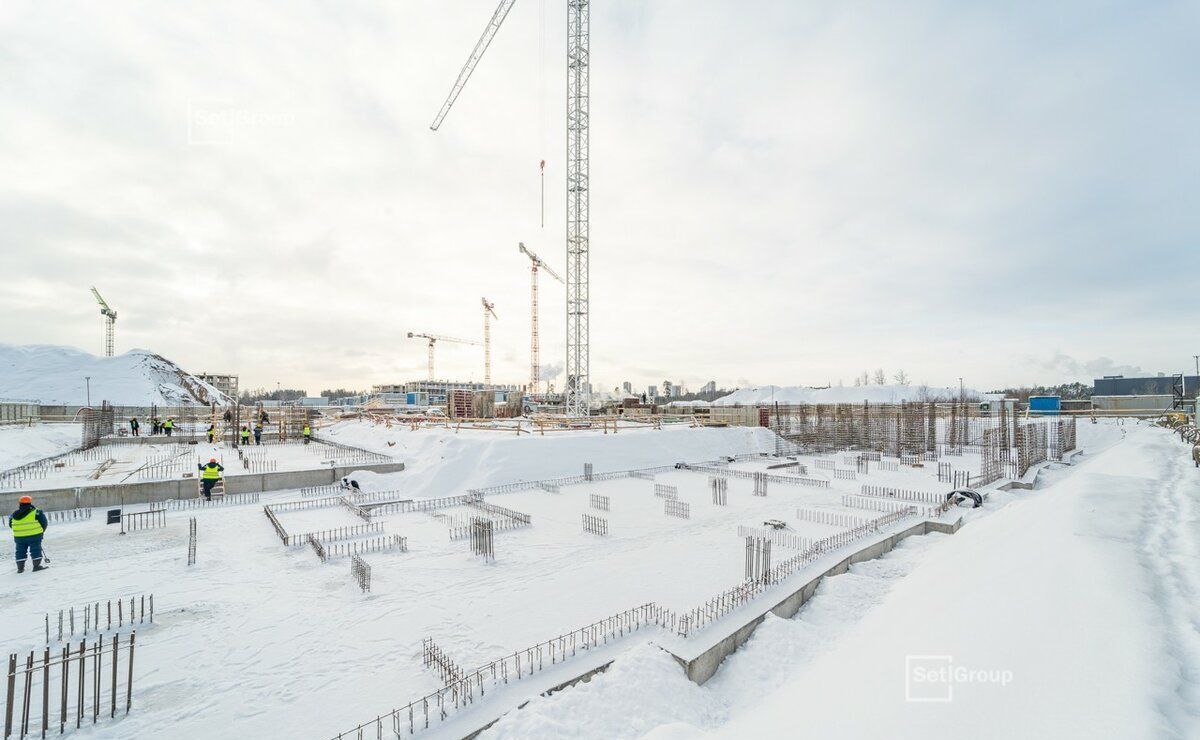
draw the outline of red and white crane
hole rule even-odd
[[[561,283],[563,279],[536,254],[527,248],[523,243],[519,243],[519,251],[531,260],[531,357],[530,382],[528,392],[531,396],[540,393],[540,358],[538,304],[538,274],[539,268],[544,270],[551,276]]]

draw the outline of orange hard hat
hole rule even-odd
[[[31,496],[26,495],[19,498],[19,503],[32,503],[33,500]]]

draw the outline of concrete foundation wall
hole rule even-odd
[[[0,493],[0,513],[6,514],[16,509],[18,500],[23,494],[32,496],[38,508],[49,511],[86,507],[99,507],[158,502],[170,499],[195,498],[198,494],[198,479],[194,477],[175,480],[38,490],[15,491]],[[225,476],[225,489],[227,493],[265,492],[332,484],[355,471],[364,470],[380,473],[400,472],[406,468],[402,462],[367,464],[309,470]]]

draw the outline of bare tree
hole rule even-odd
[[[909,379],[906,373],[903,369],[900,369],[893,377],[896,383],[900,385],[909,385]]]
[[[854,380],[854,386],[856,387],[860,387],[863,385],[861,376],[856,376]]]
[[[874,383],[878,385],[886,385],[887,380],[885,372],[882,368],[877,368],[874,373]]]

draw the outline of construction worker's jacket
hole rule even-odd
[[[202,472],[201,475],[201,479],[212,480],[220,479],[223,468],[220,464],[209,463],[209,464],[203,466],[199,466]]]
[[[242,440],[245,441],[249,439],[250,433],[248,429],[242,429],[240,433]]]
[[[9,519],[14,538],[29,537],[40,535],[45,531],[46,516],[30,504],[22,504]]]
[[[307,437],[311,436],[311,431],[310,427],[306,425],[303,429],[302,432],[305,437]]]
[[[162,426],[165,428],[173,428],[174,424],[173,420],[169,419],[164,422],[163,422]]]

